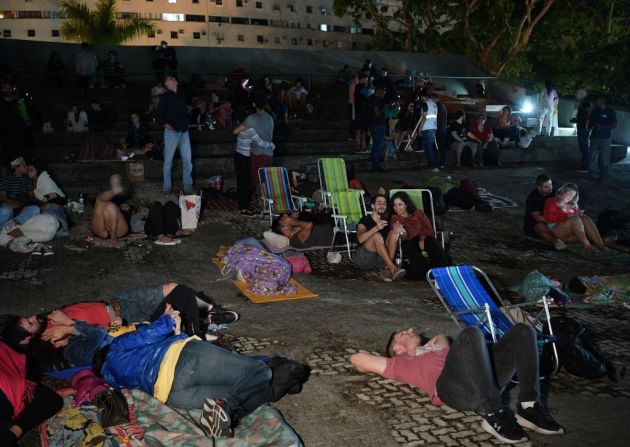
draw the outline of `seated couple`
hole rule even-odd
[[[535,331],[529,325],[517,324],[489,347],[480,329],[476,327],[468,327],[461,332],[451,344],[445,335],[439,335],[425,342],[411,328],[393,333],[387,345],[387,357],[362,352],[351,356],[350,361],[361,372],[372,373],[419,388],[428,393],[434,406],[445,404],[458,411],[480,411],[483,415],[482,428],[502,442],[512,444],[526,441],[528,437],[523,428],[547,435],[565,434],[565,429],[554,420],[540,401],[538,351]],[[516,373],[519,379],[519,394],[516,415],[504,404],[501,395]]]
[[[377,194],[373,196],[371,205],[372,213],[362,218],[359,222],[357,228],[357,237],[359,246],[353,260],[359,268],[363,270],[384,269],[383,280],[389,282],[396,280],[406,275],[412,279],[420,279],[429,268],[448,265],[448,260],[442,248],[436,238],[431,224],[424,212],[416,208],[408,194],[404,192],[397,192],[392,197],[393,216],[388,220],[388,204],[387,197],[383,194]],[[402,252],[401,264],[406,268],[397,267],[393,262],[399,247],[399,239]]]
[[[148,325],[140,325],[133,331],[114,337],[109,336],[102,326],[88,324],[84,321],[73,322],[70,333],[49,333],[50,341],[61,350],[66,361],[73,366],[92,365],[95,373],[102,375],[109,384],[115,387],[141,389],[170,406],[185,409],[202,409],[201,425],[209,436],[230,436],[238,420],[275,397],[271,384],[272,374],[270,367],[260,360],[253,359],[201,340],[199,337],[182,334],[183,315],[166,301],[163,313]],[[4,340],[8,339],[19,348],[23,343],[23,339],[16,342],[18,329],[23,329],[24,319],[17,318],[2,334]],[[56,312],[51,318],[65,318]],[[182,286],[176,286],[172,293]]]
[[[606,246],[595,224],[585,212],[579,209],[578,202],[579,198],[578,189],[575,184],[568,183],[554,193],[552,181],[547,175],[542,174],[536,178],[536,188],[527,196],[524,223],[524,231],[528,236],[542,239],[551,245],[557,250],[564,250],[567,244],[579,242],[585,250],[590,252],[597,251],[604,251]]]

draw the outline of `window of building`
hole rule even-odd
[[[28,30],[27,31],[27,36],[30,37],[35,37],[36,33],[35,35],[35,31],[34,29],[30,29]]]
[[[155,38],[156,36],[156,35],[155,31],[151,31],[146,35],[150,38]]]
[[[251,25],[265,26],[269,26],[269,20],[265,19],[258,19],[252,18],[250,21]]]
[[[22,19],[25,18],[42,18],[42,14],[41,11],[18,11],[18,18]]]
[[[225,39],[224,35],[225,34],[221,32],[217,32],[216,37],[217,37],[217,41],[219,41],[219,42],[224,40]]]
[[[326,24],[320,24],[320,28],[319,26],[320,31],[322,31],[327,32],[328,30],[328,25]]]
[[[223,5],[223,1],[221,0],[215,0],[215,4],[219,6],[222,6]]]
[[[59,37],[60,35],[60,34],[59,30],[57,30],[53,29],[51,32],[51,36],[54,37]]]
[[[193,5],[194,4],[198,4],[199,2],[199,0],[192,0]]]
[[[362,30],[362,34],[367,35],[373,35],[375,30],[367,28],[363,28]]]
[[[242,42],[246,39],[244,39],[244,35],[242,34],[238,34],[237,36],[237,40],[241,42]]]
[[[197,39],[197,40],[201,38],[201,33],[199,32],[193,32],[193,39]]]
[[[278,36],[276,36],[275,39],[275,43],[277,44],[281,44],[281,38]]]
[[[330,10],[326,7],[320,7],[319,9],[321,14],[324,15],[330,15]]]
[[[237,17],[232,17],[231,19],[231,23],[234,24],[243,24],[247,25],[250,23],[250,19],[249,18]]]
[[[178,32],[176,31],[171,31],[170,35],[171,39],[178,39]]]
[[[176,4],[177,0],[168,0],[168,3],[171,4]]]
[[[153,0],[145,0],[148,2],[153,2]]]
[[[221,16],[208,16],[208,22],[215,23],[228,23],[230,22],[229,17]]]
[[[311,23],[307,23],[306,26],[307,29],[312,30],[314,29],[312,24]]]
[[[263,44],[264,42],[264,36],[262,35],[257,35],[257,41],[259,44]]]
[[[294,4],[289,4],[288,7],[289,11],[292,12],[296,12],[296,8]]]
[[[312,6],[306,6],[306,12],[310,14],[312,14],[313,9]]]
[[[297,45],[298,43],[298,39],[294,37],[292,38],[291,39],[291,44],[293,45]]]
[[[3,37],[6,38],[11,38],[11,30],[3,30]]]
[[[185,16],[185,20],[188,22],[205,22],[205,16],[203,15],[192,15],[186,14]]]
[[[184,14],[170,13],[162,13],[162,20],[167,21],[183,21],[185,20],[185,16]]]
[[[346,32],[346,27],[342,26],[335,25],[332,29],[333,32],[338,32],[342,33]]]
[[[350,26],[350,33],[353,34],[359,34],[361,32],[361,28],[352,26],[351,28]]]
[[[309,38],[308,40],[307,38],[307,44],[308,46],[312,46],[313,44],[313,40]]]
[[[290,28],[301,29],[301,25],[300,22],[289,22],[289,26]]]
[[[326,47],[326,49],[329,45],[329,41],[325,40],[323,40],[322,43],[323,47]]]
[[[341,41],[337,41],[337,48],[342,48],[343,46],[343,42]]]
[[[262,9],[263,7],[263,3],[261,1],[257,1],[255,4],[256,9]]]
[[[243,0],[236,0],[236,6],[239,7],[243,7]]]

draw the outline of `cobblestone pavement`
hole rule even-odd
[[[320,294],[318,299],[257,305],[247,301],[210,261],[220,246],[250,235],[260,236],[268,222],[257,217],[245,218],[232,211],[211,210],[204,215],[198,233],[175,247],[159,247],[146,240],[131,240],[115,249],[90,244],[79,237],[88,230],[86,216],[80,217],[68,240],[52,241],[55,256],[39,257],[13,254],[4,249],[0,250],[0,304],[2,312],[29,313],[82,299],[107,298],[113,291],[174,280],[206,291],[226,306],[240,311],[242,320],[225,331],[232,347],[246,354],[281,354],[310,364],[314,371],[302,394],[286,397],[276,404],[309,446],[490,446],[498,443],[481,429],[478,414],[433,407],[423,392],[388,380],[355,372],[347,358],[358,350],[381,352],[392,329],[413,326],[426,335],[442,332],[452,336],[458,331],[427,284],[410,282],[383,283],[378,272],[360,272],[345,256],[341,264],[332,267],[325,259],[325,251],[307,253],[313,267],[312,275],[297,275],[304,285]],[[542,169],[533,166],[514,169],[481,169],[455,173],[468,176],[488,190],[514,199],[520,206],[485,214],[474,212],[447,213],[444,227],[454,234],[450,251],[456,263],[472,263],[487,271],[500,289],[519,281],[534,267],[566,281],[576,275],[612,274],[630,271],[630,256],[613,253],[594,257],[575,248],[559,253],[525,237],[521,231],[524,198]],[[630,387],[627,382],[616,386],[606,379],[592,380],[578,378],[561,371],[552,381],[548,401],[554,416],[569,429],[567,435],[559,437],[531,436],[530,446],[626,446],[625,427],[630,417]],[[576,306],[568,314],[588,326],[598,343],[613,359],[630,365],[630,313],[627,309]],[[620,209],[630,209],[625,193],[630,187],[629,165],[613,167],[614,182],[604,187],[582,181],[580,198],[584,208],[594,215],[608,204],[617,204]],[[426,172],[405,171],[364,177],[369,190],[384,186],[419,185],[430,175]],[[164,200],[158,184],[136,184],[134,203]],[[548,168],[557,186],[573,178],[573,172],[562,168]],[[104,184],[80,189],[93,199]],[[69,190],[70,196],[78,195],[79,189]]]

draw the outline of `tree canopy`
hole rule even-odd
[[[93,10],[78,0],[61,0],[60,3],[65,19],[61,27],[61,35],[68,40],[93,44],[118,45],[140,36],[148,34],[154,31],[154,26],[149,20],[136,17],[117,18],[116,0],[98,0]]]

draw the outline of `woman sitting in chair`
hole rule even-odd
[[[392,205],[395,213],[390,220],[390,226],[393,227],[395,223],[399,223],[404,227],[401,236],[401,241],[403,264],[408,260],[408,265],[404,267],[407,271],[407,277],[411,279],[421,279],[429,269],[435,267],[442,267],[449,264],[447,257],[434,235],[434,229],[424,212],[416,208],[408,194],[402,191],[395,193],[392,197]]]

